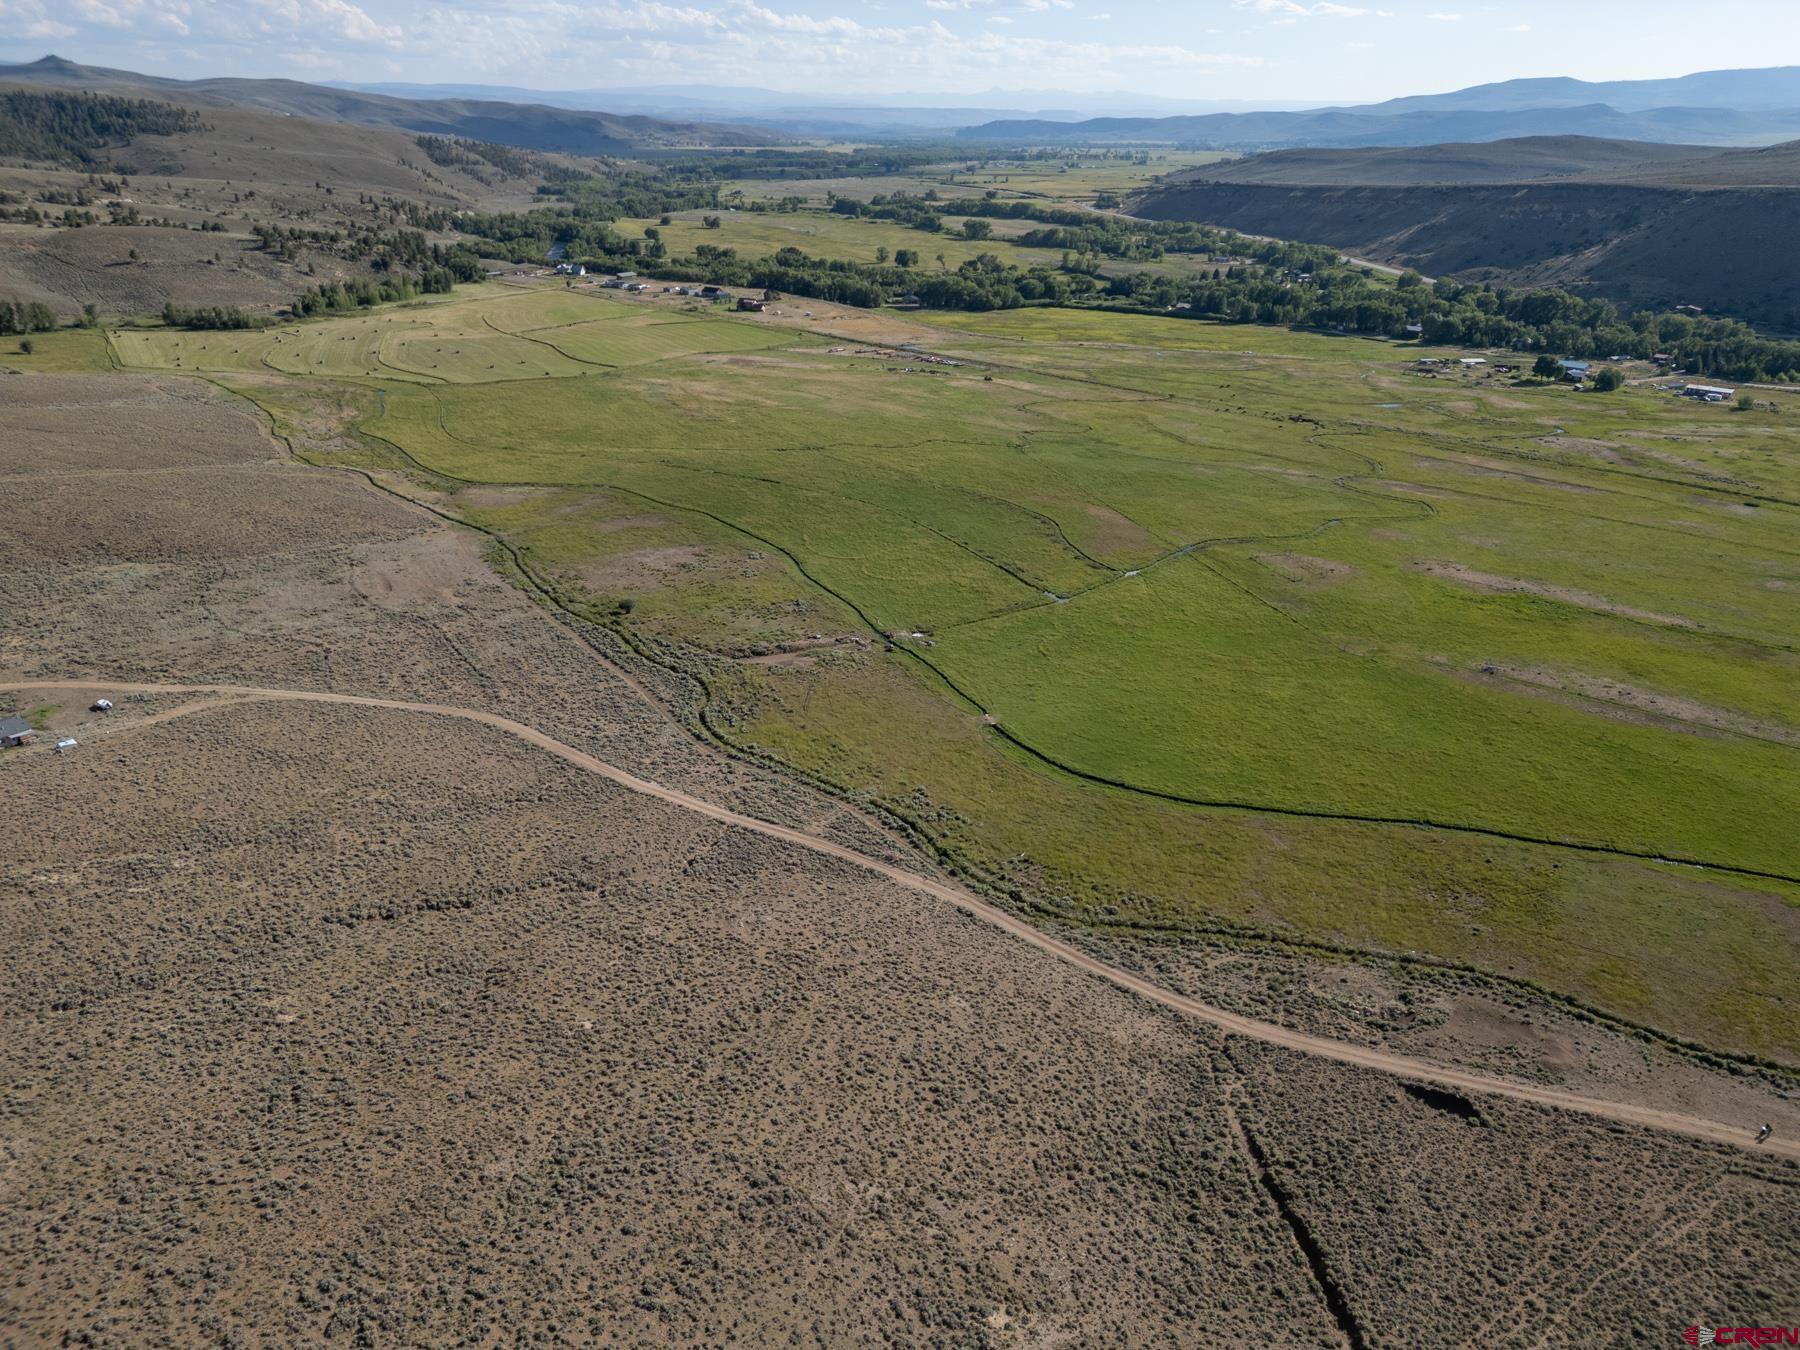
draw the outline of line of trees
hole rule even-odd
[[[0,298],[0,335],[18,335],[50,330],[56,328],[56,316],[49,307],[39,302]]]
[[[162,320],[167,326],[201,330],[239,330],[263,327],[270,321],[265,317],[251,314],[237,306],[184,306],[166,301],[162,311]]]

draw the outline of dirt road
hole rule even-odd
[[[1237,1014],[1172,991],[1090,955],[965,890],[864,855],[849,848],[788,827],[749,817],[708,801],[646,780],[576,749],[528,725],[482,710],[337,693],[219,685],[121,684],[84,680],[0,683],[0,692],[54,689],[205,696],[213,707],[222,699],[340,704],[454,718],[493,727],[625,788],[710,818],[833,857],[945,902],[1062,961],[1138,995],[1232,1034],[1346,1064],[1465,1092],[1505,1097],[1800,1160],[1800,1140],[1775,1137],[1759,1145],[1753,1142],[1758,1122],[1722,1122],[1447,1068],[1430,1061],[1312,1035]],[[161,721],[182,710],[171,710],[154,717]]]

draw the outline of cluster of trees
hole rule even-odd
[[[681,210],[715,208],[718,204],[718,186],[687,187],[653,174],[634,171],[603,179],[592,179],[555,189],[570,198],[568,204],[525,212],[467,212],[457,215],[452,222],[456,231],[486,241],[490,251],[515,262],[541,261],[559,244],[567,257],[587,259],[611,256],[636,258],[646,253],[645,240],[621,238],[610,226],[621,217],[663,217]]]
[[[839,215],[885,220],[898,223],[930,233],[941,232],[944,226],[936,192],[932,190],[921,196],[904,193],[876,196],[867,201],[831,196],[828,201],[829,209]]]
[[[50,330],[56,327],[56,316],[49,307],[39,302],[0,298],[0,335],[17,335]]]
[[[365,261],[377,272],[398,274],[425,291],[443,291],[456,282],[477,280],[484,273],[478,253],[468,244],[445,246],[430,243],[422,232],[413,230],[384,231],[376,225],[354,230],[315,229],[259,224],[252,229],[258,248],[286,262],[297,262],[308,250],[351,261]]]
[[[66,92],[29,92],[16,90],[0,92],[0,156],[84,167],[100,165],[99,151],[123,145],[142,135],[172,135],[201,128],[199,113],[163,102],[88,93]]]
[[[943,163],[967,152],[967,147],[941,144],[859,148],[846,153],[823,150],[731,149],[711,153],[691,151],[655,153],[651,157],[658,170],[674,180],[692,183],[712,183],[732,179],[785,180],[846,177],[884,177]]]
[[[224,232],[224,223],[214,220],[206,220],[194,225],[168,217],[144,216],[135,205],[128,203],[113,203],[108,206],[108,224],[116,226],[143,226],[174,229],[189,229],[201,232]]]
[[[1417,299],[1417,313],[1426,341],[1552,352],[1581,359],[1621,355],[1641,359],[1665,353],[1681,368],[1741,381],[1788,381],[1800,378],[1800,342],[1764,338],[1747,325],[1726,319],[1683,313],[1641,311],[1626,316],[1605,300],[1577,296],[1558,289],[1528,290],[1469,285],[1441,280],[1426,288],[1414,278],[1403,277],[1399,292]]]
[[[651,217],[682,210],[718,207],[719,203],[719,184],[709,181],[697,181],[651,169],[635,168],[619,169],[605,175],[551,181],[537,188],[538,195],[557,197],[568,203],[566,209],[574,219],[584,222],[609,222],[624,217]]]
[[[1129,220],[1030,200],[1001,200],[991,194],[982,198],[958,199],[943,203],[940,209],[946,215],[1029,221],[1054,228],[1027,232],[1017,241],[1028,246],[1057,248],[1127,260],[1155,259],[1167,254],[1197,254],[1258,262],[1270,266],[1307,271],[1340,263],[1339,253],[1329,247],[1245,236],[1235,231],[1191,222]]]
[[[162,310],[163,323],[172,327],[209,330],[229,330],[262,328],[269,322],[266,318],[248,313],[238,306],[183,306],[167,301]]]
[[[555,181],[575,182],[587,179],[592,175],[557,163],[540,154],[516,147],[478,140],[468,140],[432,135],[420,135],[414,139],[431,161],[442,167],[457,167],[473,170],[479,178],[482,170],[490,167],[509,177],[518,178],[540,177]]]

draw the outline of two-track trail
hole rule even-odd
[[[340,693],[225,685],[117,683],[90,679],[0,683],[0,691],[105,688],[108,692],[195,695],[218,699],[336,704],[452,718],[492,727],[635,793],[842,861],[945,903],[1061,961],[1148,1000],[1234,1035],[1346,1064],[1461,1091],[1509,1098],[1800,1161],[1800,1140],[1779,1137],[1754,1145],[1754,1124],[1723,1122],[1460,1070],[1419,1058],[1313,1035],[1237,1014],[1176,992],[1091,955],[962,888],[868,856],[846,846],[795,829],[745,815],[699,797],[647,780],[584,752],[526,724],[485,710]]]

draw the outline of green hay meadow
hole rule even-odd
[[[537,574],[591,612],[707,654],[720,716],[739,741],[884,803],[1000,884],[1079,923],[1235,928],[1465,962],[1726,1047],[1800,1057],[1800,1017],[1774,993],[1699,994],[1757,971],[1775,991],[1800,952],[1800,887],[1744,873],[1800,874],[1800,444],[1785,413],[1693,406],[1639,383],[1602,397],[1492,373],[1425,378],[1410,346],[1318,334],[1078,310],[918,316],[911,350],[831,340],[839,315],[794,324],[548,288],[240,336],[121,331],[112,349],[126,367],[287,371],[380,385],[362,424],[386,453],[468,485],[512,485],[503,506],[469,490],[468,518],[511,539]]]

